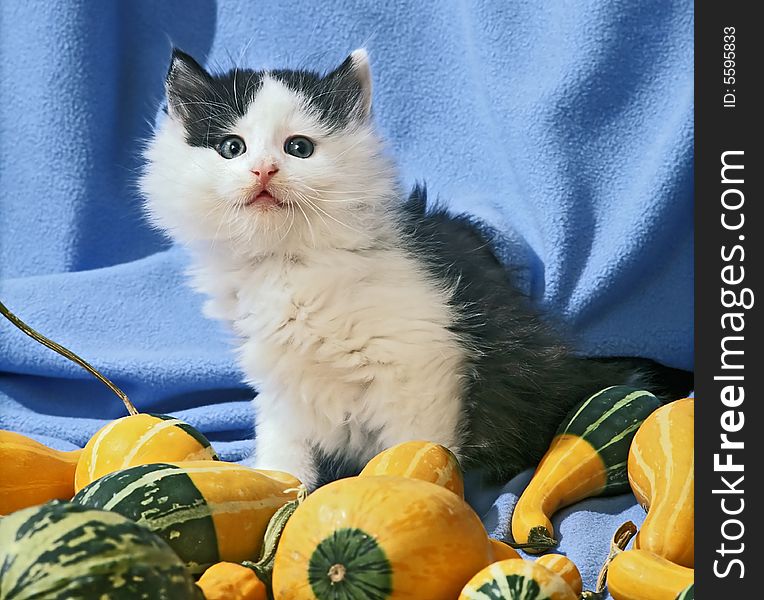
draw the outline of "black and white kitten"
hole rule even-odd
[[[491,252],[484,234],[466,217],[451,217],[442,211],[426,209],[425,191],[417,188],[405,202],[394,165],[386,155],[371,120],[371,77],[367,52],[357,49],[335,70],[323,76],[313,72],[236,70],[212,76],[189,56],[175,50],[166,83],[168,112],[148,146],[141,184],[151,221],[189,249],[194,258],[193,285],[208,296],[206,315],[228,321],[239,338],[239,359],[248,383],[257,390],[254,466],[291,472],[309,486],[358,468],[382,449],[414,438],[434,441],[449,447],[466,467],[484,467],[495,479],[505,480],[537,461],[569,407],[602,387],[623,383],[649,386],[657,365],[633,360],[587,360],[574,357],[513,286],[508,273]],[[682,393],[658,387],[658,394]],[[333,473],[318,467],[332,465]]]

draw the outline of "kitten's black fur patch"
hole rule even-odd
[[[224,138],[234,133],[232,128],[236,120],[244,116],[247,107],[253,100],[262,83],[262,72],[250,70],[234,70],[222,75],[210,75],[191,57],[178,49],[174,49],[170,68],[165,82],[170,109],[181,118],[186,130],[186,142],[191,146],[216,148]]]
[[[354,120],[364,118],[363,109],[363,89],[353,70],[352,58],[348,57],[339,67],[327,75],[323,76],[311,71],[277,70],[270,72],[271,76],[281,81],[289,88],[303,95],[309,102],[312,108],[316,110],[322,123],[331,131],[341,131]]]
[[[186,130],[186,141],[191,146],[216,148],[224,138],[234,133],[233,127],[237,119],[242,117],[262,86],[263,77],[266,72],[247,69],[234,69],[222,74],[210,74],[190,56],[175,48],[166,80],[167,95],[170,109],[181,118]],[[340,131],[355,120],[364,118],[363,109],[363,87],[354,72],[352,58],[348,57],[338,68],[326,75],[321,75],[314,71],[281,69],[267,72],[272,77],[280,81],[290,89],[303,95],[329,132]]]
[[[356,458],[345,455],[328,455],[314,448],[313,457],[317,472],[317,477],[312,489],[315,489],[338,479],[355,476],[359,474],[365,465]]]
[[[510,273],[492,252],[489,235],[466,216],[451,216],[438,206],[428,209],[425,188],[416,186],[402,211],[402,219],[413,257],[424,262],[433,278],[455,286],[453,307],[459,319],[453,328],[467,348],[466,356],[472,357],[464,406],[466,420],[461,448],[464,466],[486,468],[492,480],[503,482],[540,460],[560,423],[572,406],[599,390],[612,385],[626,384],[647,389],[665,401],[684,397],[692,388],[692,374],[662,366],[650,360],[634,358],[583,359],[575,356],[512,283]]]

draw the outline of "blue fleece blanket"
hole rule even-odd
[[[370,49],[375,77],[375,114],[408,184],[420,179],[455,210],[473,213],[498,231],[497,249],[507,264],[521,269],[522,283],[547,312],[567,327],[587,355],[643,355],[687,370],[693,366],[693,218],[693,14],[691,1],[528,0],[426,3],[404,0],[381,3],[372,0],[261,2],[251,0],[92,2],[85,0],[0,3],[0,298],[33,326],[80,353],[123,387],[141,410],[177,414],[205,432],[225,459],[240,460],[252,447],[252,412],[224,330],[199,316],[201,299],[184,287],[185,254],[167,244],[143,222],[134,184],[141,146],[156,115],[172,42],[213,66],[333,66],[358,45]],[[22,431],[60,448],[80,447],[101,424],[124,413],[109,392],[79,369],[0,321],[0,428]],[[590,587],[614,529],[625,519],[642,520],[631,495],[583,502],[562,512],[556,520],[564,551],[576,561]],[[506,535],[512,505],[528,478],[527,472],[501,489],[469,488],[470,499],[494,534]]]

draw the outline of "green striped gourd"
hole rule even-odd
[[[563,421],[528,485],[519,499],[512,516],[512,531],[516,547],[521,547],[532,553],[544,551],[556,545],[550,518],[558,509],[588,497],[628,492],[627,463],[630,444],[636,432],[644,420],[661,405],[659,400],[649,392],[625,386],[613,386],[596,393],[575,407]]]
[[[0,600],[70,600],[75,599],[144,600],[202,600],[202,596],[182,562],[167,544],[157,536],[119,514],[86,508],[72,503],[56,501],[15,512],[0,521]]]
[[[140,413],[114,420],[107,424],[94,434],[85,446],[78,462],[75,477],[75,492],[80,490],[100,477],[109,473],[142,464],[199,460],[218,460],[216,453],[204,435],[187,423],[172,416]]]
[[[297,496],[296,479],[278,473],[268,474],[241,465],[216,461],[192,461],[181,463],[161,463],[136,466],[104,476],[78,492],[72,501],[88,507],[115,511],[131,519],[162,537],[186,563],[189,570],[196,573],[217,562],[238,562],[257,559],[263,542],[263,536],[269,521],[277,510]]]
[[[694,584],[691,584],[686,588],[677,596],[676,600],[694,600]]]
[[[577,600],[578,596],[561,576],[537,562],[520,559],[509,559],[493,563],[476,574],[466,585],[459,596],[458,600]]]

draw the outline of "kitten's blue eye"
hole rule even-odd
[[[243,139],[236,135],[225,138],[218,147],[218,152],[223,158],[230,159],[236,158],[246,151],[246,146]]]
[[[286,140],[284,147],[286,153],[299,158],[308,158],[314,153],[314,145],[312,141],[305,137],[301,136],[294,136]]]

